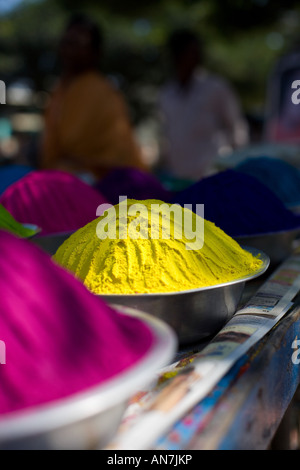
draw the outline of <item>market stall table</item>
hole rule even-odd
[[[300,328],[300,297],[298,296],[295,306],[274,328],[271,332],[256,345],[232,368],[224,379],[215,388],[206,400],[207,410],[204,403],[202,412],[205,417],[186,444],[184,449],[205,449],[232,450],[247,449],[252,450],[269,449],[276,432],[282,423],[282,418],[286,419],[285,425],[286,433],[281,433],[273,447],[282,449],[290,446],[290,432],[294,417],[290,415],[290,405],[297,407],[297,400],[294,405],[293,399],[300,381],[299,357],[292,358],[296,351],[292,346],[299,336]],[[191,424],[193,415],[197,410],[195,409],[185,418],[186,422]],[[169,436],[171,440],[179,437],[174,430]],[[215,405],[209,404],[215,400]],[[201,404],[197,412],[200,413]]]
[[[151,389],[139,392],[128,408],[118,434],[107,449],[150,449],[175,451],[186,450],[247,450],[271,449],[275,444],[274,436],[276,436],[276,448],[290,448],[291,415],[298,402],[294,399],[300,380],[300,341],[298,341],[300,328],[300,262],[299,253],[278,268],[246,286],[245,293],[241,303],[241,308],[233,318],[233,326],[228,322],[218,335],[205,343],[193,344],[179,350],[174,360],[173,367],[162,371],[156,384]],[[258,303],[256,312],[253,299],[260,298],[260,292],[264,293],[264,301],[269,299],[270,305],[262,310],[260,320],[265,317],[264,332],[243,349],[243,344],[254,336],[247,334],[256,323],[251,324],[249,312],[254,313],[253,318],[258,319],[258,310],[263,308]],[[237,351],[240,346],[241,352],[232,362],[228,361],[229,349],[234,352],[233,341]],[[220,353],[221,360],[212,364],[206,375],[205,366]],[[272,295],[276,296],[276,285],[278,285],[278,303],[272,306]],[[148,424],[147,436],[136,438]],[[273,294],[265,294],[268,290],[265,286],[272,286]],[[279,315],[270,321],[272,310]],[[197,371],[198,366],[198,378],[194,381],[192,377]],[[275,433],[285,426],[285,433]],[[219,377],[216,371],[221,364]],[[241,335],[234,338],[235,331]],[[203,353],[202,362],[197,362]],[[203,369],[203,378],[199,373]],[[215,373],[215,381],[211,378]],[[169,381],[171,385],[164,386]],[[280,295],[280,288],[284,289]],[[174,386],[172,391],[172,379]]]

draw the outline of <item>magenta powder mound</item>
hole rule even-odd
[[[167,201],[171,198],[171,194],[154,175],[148,172],[133,168],[118,168],[110,171],[103,179],[96,183],[94,187],[98,190],[114,205],[119,203],[119,196],[127,196],[128,199],[134,199],[138,200],[153,199]]]
[[[75,176],[66,172],[55,170],[37,170],[30,173],[8,187],[0,197],[0,203],[21,223],[33,224],[42,229],[41,235],[45,235],[75,231],[90,222],[97,217],[96,212],[97,208],[100,204],[108,202],[106,198],[93,188]]]
[[[81,282],[68,272],[54,263],[50,257],[28,241],[16,237],[4,231],[0,231],[0,288],[1,294],[0,339],[5,343],[6,353],[6,363],[0,366],[1,385],[0,390],[0,416],[17,410],[26,409],[68,397],[98,385],[125,371],[144,357],[153,343],[153,334],[146,324],[137,318],[117,312],[97,297],[90,293]]]

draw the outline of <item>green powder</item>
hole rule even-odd
[[[5,230],[18,236],[22,238],[28,238],[34,235],[37,231],[34,229],[25,227],[24,225],[16,221],[12,215],[0,204],[0,228],[1,230]]]

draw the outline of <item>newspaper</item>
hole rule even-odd
[[[300,252],[298,248],[286,261],[282,263],[242,308],[238,310],[232,318],[220,332],[200,351],[192,353],[159,371],[156,378],[146,389],[138,391],[129,404],[117,433],[106,449],[133,450],[140,450],[164,448],[158,440],[169,431],[176,422],[182,418],[194,407],[210,393],[214,387],[251,347],[265,336],[292,307],[294,298],[300,290]]]

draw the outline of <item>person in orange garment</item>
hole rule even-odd
[[[132,167],[146,170],[140,147],[136,141],[130,121],[126,104],[122,95],[98,69],[98,64],[102,48],[102,33],[98,25],[82,14],[72,17],[64,33],[60,43],[59,51],[62,67],[62,74],[53,92],[45,112],[45,121],[44,130],[41,141],[41,168],[52,168],[69,171],[74,173],[90,175],[95,180],[99,179],[111,169],[117,167]]]

